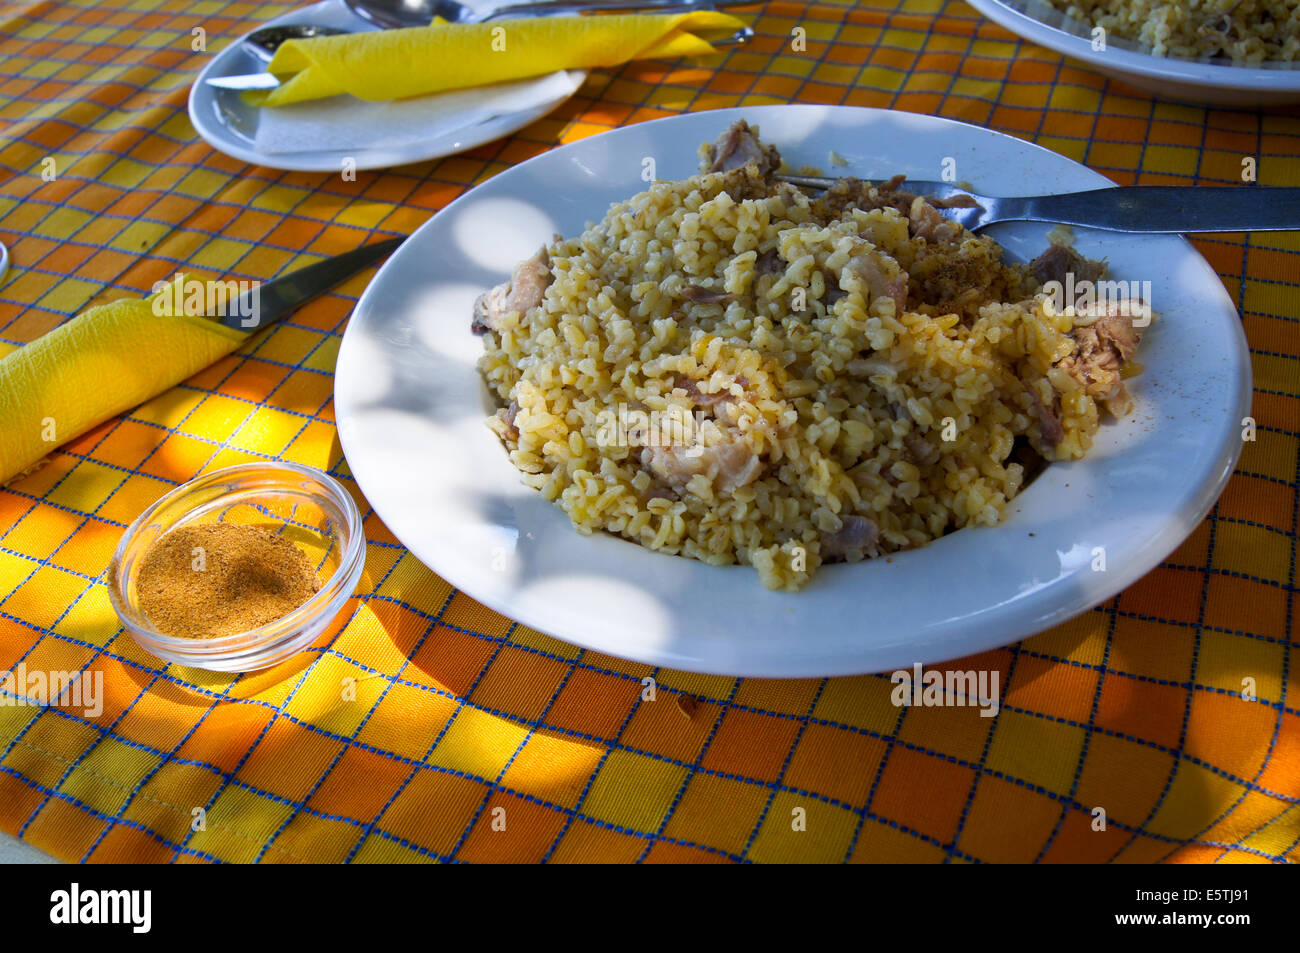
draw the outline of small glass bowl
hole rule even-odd
[[[358,506],[338,481],[316,469],[289,463],[268,462],[239,465],[204,474],[174,489],[150,506],[126,529],[110,563],[107,577],[110,601],[124,625],[141,647],[169,662],[220,672],[249,672],[272,666],[311,644],[331,624],[354,591],[364,566],[365,540]],[[156,540],[179,527],[215,523],[221,521],[253,525],[281,534],[300,548],[316,566],[321,587],[306,603],[277,620],[243,633],[207,639],[177,637],[158,632],[138,606],[138,576],[145,553]]]

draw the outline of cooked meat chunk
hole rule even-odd
[[[547,249],[544,245],[536,255],[522,262],[516,267],[510,280],[485,292],[474,303],[471,330],[474,334],[482,334],[499,328],[501,318],[512,312],[524,312],[540,303],[552,279]]]
[[[725,387],[713,393],[704,393],[699,390],[698,381],[680,374],[674,376],[674,385],[686,391],[695,405],[708,408],[737,399],[729,388]],[[743,388],[748,385],[748,380],[743,376],[737,376],[734,381]]]
[[[499,318],[508,312],[507,301],[509,289],[508,282],[481,294],[473,304],[471,330],[476,336],[497,329]]]
[[[857,274],[861,281],[870,290],[871,300],[880,297],[892,298],[896,306],[896,313],[900,314],[904,311],[908,290],[908,276],[906,272],[899,270],[898,274],[891,277],[885,273],[876,259],[869,255],[859,255],[850,259],[846,267]]]
[[[1119,353],[1122,362],[1127,362],[1135,356],[1142,336],[1142,329],[1134,324],[1131,316],[1126,316],[1119,312],[1123,309],[1116,308],[1100,318],[1093,327],[1103,339],[1109,342]],[[1130,311],[1137,312],[1136,302]]]
[[[712,145],[707,147],[708,172],[728,172],[753,163],[761,176],[766,177],[779,168],[782,161],[776,147],[763,145],[746,121],[742,119],[737,121],[727,128]]]
[[[877,186],[852,177],[841,178],[833,187],[822,194],[813,205],[818,216],[833,217],[841,215],[845,210],[855,208],[867,211],[883,208],[892,208],[908,218],[913,235],[920,235],[933,242],[940,240],[948,241],[964,232],[962,226],[943,217],[937,210],[952,208],[970,208],[978,205],[970,195],[960,194],[947,199],[935,197],[923,197],[902,188],[906,176],[898,175]]]
[[[717,492],[728,494],[756,479],[762,468],[761,460],[743,439],[738,438],[710,447],[649,447],[642,450],[641,463],[652,475],[662,481],[680,495],[686,491],[688,483],[696,475],[704,475],[713,485]]]
[[[1131,401],[1125,389],[1121,372],[1123,367],[1136,353],[1143,330],[1134,325],[1131,315],[1138,313],[1138,302],[1122,302],[1112,306],[1092,324],[1075,328],[1071,333],[1076,343],[1074,351],[1058,362],[1058,366],[1075,378],[1090,396],[1102,403],[1111,414],[1117,417],[1126,415],[1131,409]]]
[[[772,183],[751,163],[724,173],[722,188],[735,201],[756,200],[763,201],[775,195],[790,200],[790,196],[801,194],[797,187],[784,183]]]
[[[721,303],[733,300],[735,296],[732,294],[718,291],[689,283],[682,288],[681,295],[688,300],[696,303],[705,304]]]
[[[1080,255],[1072,247],[1053,242],[1048,249],[1030,263],[1030,270],[1040,283],[1046,284],[1052,280],[1065,284],[1067,274],[1073,274],[1075,283],[1083,281],[1095,282],[1103,276],[1106,270],[1106,263],[1088,259]]]
[[[969,195],[959,194],[946,199],[919,196],[902,188],[904,177],[898,176],[877,186],[851,178],[842,179],[816,199],[811,206],[817,219],[848,219],[856,208],[866,211],[893,210],[907,220],[908,240],[901,244],[887,235],[879,236],[882,250],[898,262],[907,275],[906,310],[935,315],[958,313],[967,326],[977,318],[980,306],[990,301],[1014,301],[1032,294],[1038,288],[1022,269],[1013,269],[1002,261],[1002,250],[991,237],[972,234],[959,223],[944,216],[942,209],[972,206],[976,204]]]
[[[1022,467],[1023,473],[1022,489],[1026,487],[1046,469],[1047,463],[1045,457],[1034,448],[1025,435],[1018,435],[1014,440],[1009,462],[1016,463]]]
[[[755,264],[756,272],[760,275],[781,275],[785,269],[785,263],[777,249],[773,248],[759,254]]]
[[[895,201],[895,191],[906,177],[900,175],[879,186],[848,176],[839,178],[834,185],[819,196],[814,203],[814,211],[818,218],[836,218],[846,210],[855,208],[867,211],[882,208],[894,208],[905,216],[910,209],[912,196],[908,196],[906,202],[897,205]]]
[[[909,231],[915,237],[923,238],[931,244],[940,245],[951,243],[961,237],[966,231],[962,225],[943,216],[938,207],[930,201],[917,195],[908,211]]]
[[[824,561],[831,561],[842,559],[849,550],[862,550],[874,545],[879,535],[878,526],[868,518],[851,514],[842,517],[842,525],[839,530],[823,536],[820,542],[820,553]]]
[[[1051,405],[1044,402],[1037,388],[1031,385],[1026,388],[1030,396],[1032,405],[1039,422],[1041,438],[1050,449],[1056,447],[1064,437],[1064,432],[1059,410],[1059,395],[1054,395]]]
[[[939,461],[941,453],[930,441],[914,433],[905,437],[904,442],[908,449],[910,455],[915,462],[923,466],[930,466]]]
[[[507,441],[517,442],[520,435],[519,431],[515,423],[517,415],[520,409],[518,403],[512,400],[508,407],[497,410],[497,415],[502,419],[505,425],[504,435]]]

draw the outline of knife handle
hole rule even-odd
[[[378,261],[401,245],[406,235],[363,246],[294,271],[257,286],[239,301],[241,306],[218,318],[226,326],[251,333],[279,320],[313,298]]]
[[[1177,186],[1137,186],[1015,199],[1000,199],[995,220],[1032,220],[1116,230],[1153,233],[1238,232],[1262,230],[1300,230],[1300,188],[1246,185],[1221,187]]]

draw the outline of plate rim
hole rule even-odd
[[[296,22],[311,11],[321,8],[335,9],[342,5],[341,0],[320,0],[275,17],[240,35],[211,57],[191,83],[187,96],[187,116],[200,138],[215,150],[239,161],[289,172],[338,172],[343,153],[330,150],[306,153],[263,153],[244,147],[223,133],[229,133],[225,126],[204,114],[199,103],[200,90],[207,91],[206,79],[211,75],[219,75],[217,68],[253,30]],[[482,130],[482,134],[465,136],[458,148],[429,150],[418,145],[385,151],[374,147],[354,150],[348,156],[357,159],[356,170],[361,171],[395,168],[457,155],[513,134],[552,112],[579,92],[590,71],[570,70],[582,76],[569,95],[559,100],[486,120],[468,130]],[[319,156],[319,159],[289,157]]]
[[[1111,45],[1105,53],[1094,51],[1088,41],[1029,15],[1001,0],[967,0],[979,13],[1023,39],[1083,62],[1102,72],[1135,74],[1151,80],[1170,80],[1234,92],[1294,93],[1300,96],[1300,66],[1266,68],[1215,63],[1178,57],[1160,57],[1141,51]]]
[[[927,665],[1011,645],[1084,613],[1116,596],[1160,565],[1194,532],[1220,497],[1235,469],[1243,447],[1240,441],[1226,441],[1226,463],[1213,481],[1206,482],[1187,495],[1196,504],[1170,516],[1164,524],[1179,527],[1159,534],[1124,564],[1124,572],[1110,574],[1104,595],[1061,601],[1024,624],[1033,626],[1010,637],[985,638],[976,646],[945,653],[923,648],[911,658]],[[352,311],[340,345],[335,382],[335,407],[341,447],[353,478],[375,512],[402,545],[451,586],[510,619],[533,627],[536,623],[522,617],[519,604],[482,591],[455,565],[432,566],[392,528],[400,523],[367,493],[350,451],[359,450],[356,436],[348,436],[352,400],[346,387],[338,386],[349,374],[344,354],[361,323],[357,322],[382,294],[384,271],[391,268],[390,277],[397,272],[399,255],[394,253],[371,280]],[[737,677],[831,677],[889,671],[890,667],[850,662],[831,664],[814,655],[802,655],[797,661],[779,660],[780,667],[763,661],[701,659],[662,649],[651,657],[624,652],[610,642],[597,642],[537,625],[537,629],[571,645],[647,664],[659,665],[690,672]],[[721,122],[743,117],[762,125],[764,112],[791,108],[877,115],[900,115],[899,111],[871,107],[804,104],[776,104],[772,105],[704,110],[653,119],[554,148],[500,172],[489,182],[511,175],[526,164],[569,149],[577,150],[590,140],[631,128],[679,121],[686,116],[713,115]],[[1240,314],[1216,271],[1184,235],[1161,236],[1181,241],[1183,254],[1191,257],[1216,280],[1223,301],[1237,317],[1234,327],[1242,373],[1237,379],[1236,408],[1248,414],[1254,391],[1249,346],[1240,323]],[[925,114],[901,113],[910,120],[961,127],[1016,143],[1018,147],[1050,155],[1055,161],[1066,161],[1101,184],[1115,185],[1101,173],[1037,143],[971,123]],[[416,239],[425,229],[436,229],[436,215],[446,215],[458,204],[472,202],[477,187],[463,193],[420,226],[407,241]],[[1225,460],[1225,454],[1216,452],[1216,460]]]

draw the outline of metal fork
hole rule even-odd
[[[976,201],[976,207],[939,209],[941,214],[973,232],[1003,221],[1039,221],[1118,231],[1149,233],[1276,231],[1300,230],[1300,188],[1250,185],[1219,187],[1173,186],[1123,186],[1061,194],[1018,197],[990,197],[963,189],[951,183],[907,179],[902,188],[916,194],[944,199],[965,195]],[[825,190],[842,180],[836,178],[777,174],[774,178],[802,187]],[[859,180],[878,186],[887,180]]]

